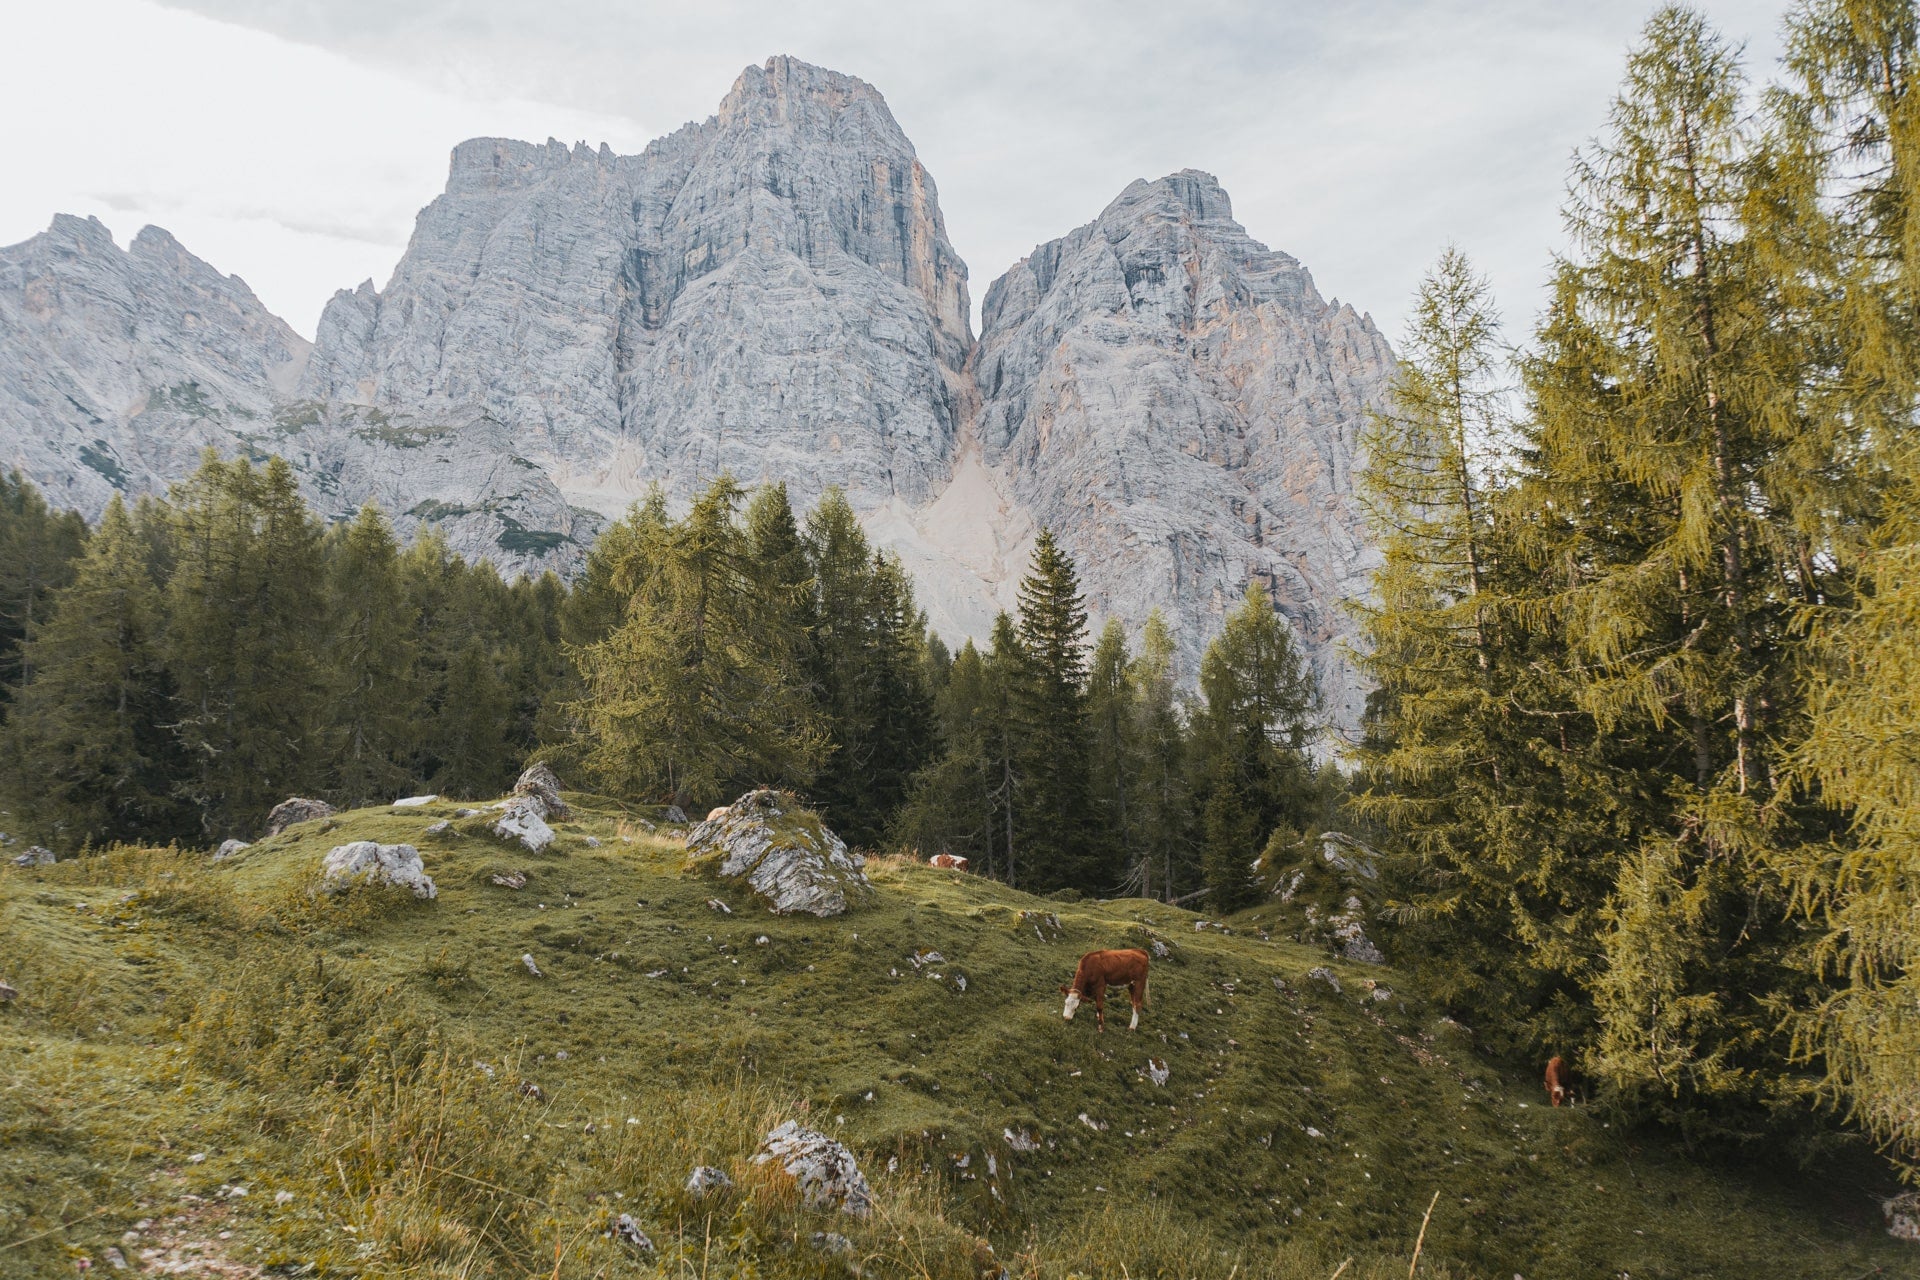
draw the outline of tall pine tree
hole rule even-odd
[[[1258,581],[1253,581],[1204,655],[1199,678],[1205,706],[1196,728],[1204,840],[1201,867],[1214,907],[1225,911],[1246,904],[1252,891],[1250,866],[1276,826],[1303,829],[1317,814],[1316,779],[1307,753],[1316,698],[1315,685],[1289,630]]]
[[[165,656],[174,687],[176,732],[189,763],[175,789],[198,808],[205,837],[255,834],[267,809],[287,796],[324,787],[324,595],[320,529],[298,492],[289,466],[276,457],[261,471],[243,459],[224,463],[210,450],[198,472],[173,490],[170,579],[165,595]]]
[[[1029,572],[1019,585],[1018,660],[1013,669],[1013,709],[1017,719],[1015,836],[1024,865],[1022,883],[1040,890],[1074,889],[1104,893],[1111,889],[1119,871],[1113,848],[1096,840],[1090,785],[1090,738],[1086,712],[1087,617],[1073,563],[1047,529],[1041,531],[1033,551]]]
[[[86,544],[87,527],[75,512],[52,512],[38,488],[16,471],[0,475],[0,713],[14,690],[32,674],[20,649],[37,624],[47,616],[49,595],[73,579],[76,562]]]

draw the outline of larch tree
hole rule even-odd
[[[1124,628],[1116,618],[1105,623],[1092,653],[1086,706],[1090,733],[1089,795],[1095,840],[1119,850],[1118,864],[1133,893],[1144,892],[1142,869],[1146,864],[1138,849],[1136,815],[1130,802],[1141,767],[1137,696]]]
[[[1129,814],[1136,841],[1131,852],[1137,863],[1129,873],[1142,895],[1173,899],[1192,876],[1192,795],[1187,761],[1188,737],[1177,673],[1175,640],[1158,608],[1151,611],[1144,626],[1140,651],[1131,663],[1129,681],[1135,692],[1133,736],[1136,766],[1129,779]]]
[[[811,701],[788,677],[796,665],[790,654],[800,638],[781,628],[763,593],[750,542],[735,515],[744,492],[735,481],[722,476],[695,502],[684,519],[659,526],[643,508],[630,517],[623,558],[609,565],[608,587],[622,601],[619,621],[605,638],[574,651],[588,694],[574,709],[588,741],[584,761],[605,784],[624,793],[698,807],[754,785],[801,785],[810,780],[825,751],[825,733]]]
[[[1668,7],[1648,21],[1602,135],[1576,162],[1567,220],[1578,255],[1558,267],[1554,302],[1526,377],[1534,415],[1519,513],[1548,590],[1521,608],[1551,617],[1565,639],[1563,671],[1573,703],[1593,721],[1594,737],[1562,810],[1573,823],[1611,815],[1616,847],[1575,871],[1585,875],[1613,858],[1615,886],[1603,906],[1582,893],[1571,931],[1598,934],[1593,971],[1582,975],[1599,1027],[1587,1064],[1617,1096],[1672,1118],[1741,1131],[1788,1079],[1775,994],[1791,988],[1794,938],[1769,862],[1801,839],[1810,816],[1787,803],[1778,744],[1794,731],[1803,705],[1792,631],[1799,596],[1787,437],[1776,393],[1783,353],[1772,278],[1744,219],[1752,189],[1752,146],[1738,57],[1696,12]]]
[[[1828,560],[1857,570],[1849,592],[1822,590],[1805,611],[1812,637],[1809,728],[1792,764],[1806,789],[1849,820],[1831,839],[1809,841],[1781,861],[1798,903],[1823,931],[1812,960],[1827,989],[1798,1019],[1800,1050],[1825,1068],[1824,1089],[1878,1139],[1910,1175],[1920,1170],[1920,679],[1920,441],[1914,437],[1920,392],[1920,21],[1912,4],[1897,0],[1815,0],[1797,6],[1788,19],[1787,82],[1770,96],[1768,243],[1784,262],[1781,274],[1798,283],[1796,327],[1827,359],[1798,391],[1810,402],[1822,472],[1838,466],[1878,503],[1869,520],[1800,523],[1802,540]],[[1846,504],[1829,500],[1821,514],[1846,513]]]

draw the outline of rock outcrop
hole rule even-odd
[[[1385,965],[1386,957],[1364,929],[1377,910],[1379,895],[1377,855],[1365,845],[1343,833],[1327,832],[1306,840],[1294,840],[1286,831],[1274,834],[1265,852],[1254,864],[1255,873],[1272,883],[1272,896],[1296,915],[1289,930],[1297,940],[1323,945],[1350,962]]]
[[[499,839],[518,843],[529,852],[539,853],[551,845],[555,837],[551,828],[545,820],[548,815],[547,806],[535,795],[515,795],[496,807],[502,815],[490,824],[489,831]]]
[[[517,796],[532,796],[538,798],[544,807],[547,815],[564,820],[569,816],[570,810],[560,795],[561,783],[554,771],[543,762],[536,762],[525,770],[518,778],[512,792]]]
[[[841,485],[876,543],[902,555],[933,625],[951,640],[986,637],[996,610],[1011,607],[1036,531],[1050,526],[1077,559],[1093,619],[1120,618],[1135,634],[1156,605],[1173,625],[1185,678],[1250,580],[1263,581],[1311,655],[1333,720],[1356,725],[1364,693],[1338,642],[1353,632],[1340,601],[1362,590],[1372,560],[1351,491],[1363,407],[1383,392],[1392,356],[1369,318],[1320,296],[1302,264],[1249,238],[1213,177],[1190,170],[1131,185],[1091,223],[1038,247],[989,289],[977,344],[970,331],[967,271],[948,241],[934,183],[876,89],[861,80],[780,56],[743,72],[716,112],[626,157],[608,149],[475,138],[453,148],[445,191],[423,210],[390,283],[340,292],[327,306],[311,349],[247,291],[150,227],[123,253],[98,222],[60,217],[46,233],[0,252],[0,466],[19,466],[60,501],[94,515],[112,491],[154,492],[192,469],[203,448],[288,459],[317,510],[338,519],[373,499],[408,533],[431,526],[459,553],[506,570],[577,569],[598,531],[655,483],[678,505],[726,470],[745,483],[784,479],[798,507]]]
[[[796,1181],[804,1203],[809,1209],[838,1209],[861,1218],[870,1215],[873,1203],[871,1189],[849,1148],[823,1134],[788,1120],[767,1134],[753,1159],[755,1164],[775,1162]]]
[[[331,849],[322,863],[322,886],[327,892],[338,893],[358,885],[403,887],[419,899],[434,899],[438,894],[432,878],[426,875],[420,854],[414,846],[406,844],[384,845],[371,841],[358,841]]]
[[[322,800],[298,797],[292,797],[275,806],[269,813],[263,838],[278,835],[292,825],[333,815],[336,811],[332,805]]]
[[[845,914],[851,902],[869,893],[871,887],[863,871],[864,859],[849,852],[843,841],[789,793],[757,789],[690,830],[685,841],[690,861],[710,866],[722,877],[741,878],[779,914],[801,912],[826,917]]]

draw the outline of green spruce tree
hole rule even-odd
[[[1302,830],[1318,811],[1312,764],[1306,754],[1311,737],[1316,696],[1311,670],[1304,663],[1290,631],[1259,582],[1254,580],[1203,657],[1199,682],[1206,705],[1196,725],[1203,836],[1201,868],[1214,910],[1230,910],[1250,902],[1253,886],[1251,866],[1274,829],[1282,824]]]
[[[20,650],[37,624],[47,616],[49,595],[73,580],[76,562],[86,544],[87,528],[76,512],[52,512],[38,488],[16,471],[0,475],[0,714],[4,714],[6,701],[32,674]]]
[[[1091,744],[1086,711],[1087,619],[1073,563],[1047,529],[1041,531],[1033,552],[1029,572],[1020,584],[1017,658],[1009,670],[1017,737],[1013,743],[1015,787],[1014,837],[1024,864],[1021,883],[1043,891],[1072,888],[1085,892],[1109,892],[1118,876],[1117,850],[1099,840],[1093,813],[1089,774]]]
[[[412,594],[407,591],[397,542],[383,513],[369,502],[351,523],[334,528],[327,541],[330,637],[328,647],[328,791],[347,805],[377,803],[411,790],[421,715],[418,626]]]
[[[19,692],[4,744],[10,806],[32,831],[66,851],[116,841],[158,842],[193,833],[170,788],[183,765],[166,725],[170,715],[167,675],[161,658],[159,593],[150,573],[147,552],[121,499],[116,495],[109,503],[70,584],[41,602],[22,658],[32,677]]]
[[[190,764],[176,783],[177,794],[197,808],[205,838],[255,834],[268,808],[289,795],[322,790],[327,778],[323,731],[326,684],[320,655],[324,647],[326,600],[319,528],[297,491],[290,467],[277,457],[260,471],[243,459],[224,463],[210,451],[199,470],[175,488],[172,499],[171,577],[164,595],[166,664],[173,683],[178,741]]]

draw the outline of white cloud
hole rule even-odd
[[[13,0],[9,29],[31,51],[0,84],[0,133],[26,165],[0,195],[0,242],[31,235],[56,210],[99,213],[125,240],[143,220],[159,222],[217,267],[243,275],[271,306],[308,333],[329,291],[390,272],[418,207],[440,190],[449,147],[476,134],[603,141],[624,152],[714,108],[742,66],[784,52],[866,78],[881,90],[938,181],[951,238],[972,269],[976,301],[999,272],[1035,245],[1090,219],[1131,180],[1193,165],[1218,174],[1252,235],[1302,258],[1326,291],[1373,312],[1393,334],[1418,276],[1447,240],[1457,241],[1490,272],[1517,331],[1539,306],[1569,152],[1599,127],[1633,35],[1654,6],[1650,0],[1542,4],[1535,0],[1071,0],[909,4],[891,0],[712,0],[698,5],[620,0],[176,0],[172,10],[133,0]],[[1783,0],[1709,0],[1707,11],[1767,69]]]
[[[450,146],[474,134],[604,139],[619,149],[637,149],[650,135],[629,120],[523,100],[470,97],[280,37],[132,0],[65,0],[42,6],[10,5],[7,21],[17,52],[0,84],[0,117],[12,179],[0,187],[0,243],[14,243],[44,229],[55,212],[98,215],[124,244],[146,223],[160,224],[218,269],[244,277],[270,308],[308,335],[331,292],[369,277],[384,282],[405,245],[416,213],[443,185]]]

